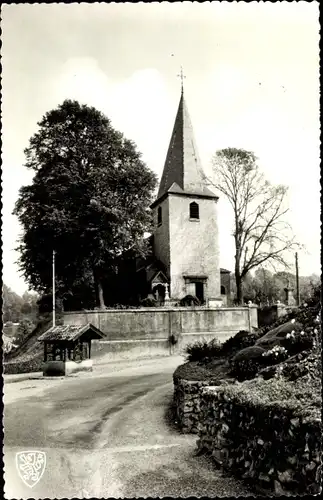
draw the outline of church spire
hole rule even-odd
[[[157,199],[158,199],[170,190],[184,193],[197,194],[216,197],[208,188],[206,183],[204,174],[196,145],[191,121],[184,97],[183,81],[185,77],[181,66],[181,73],[178,75],[181,79],[181,93],[180,100],[173,130],[160,183]]]

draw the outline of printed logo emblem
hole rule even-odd
[[[19,476],[26,485],[31,488],[35,486],[41,478],[44,472],[46,465],[46,456],[45,452],[39,451],[25,451],[16,453],[16,465]]]

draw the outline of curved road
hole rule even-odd
[[[183,435],[174,428],[170,416],[170,408],[173,393],[172,374],[177,365],[184,361],[179,357],[165,357],[152,360],[97,365],[93,373],[64,379],[49,380],[37,378],[13,383],[5,383],[4,394],[4,426],[5,498],[40,498],[141,497],[236,496],[252,494],[246,487],[231,478],[223,477],[206,457],[195,457],[197,436]],[[24,485],[17,473],[15,465],[15,453],[28,450],[45,451],[47,462],[44,474],[38,483],[31,489]]]

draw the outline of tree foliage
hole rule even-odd
[[[295,300],[296,300],[296,275],[290,272],[284,271],[280,271],[276,273],[272,273],[271,271],[260,266],[254,273],[248,273],[245,278],[242,286],[243,296],[245,303],[249,300],[259,305],[270,305],[278,301],[285,302],[286,298],[285,288],[288,286],[292,288]],[[300,297],[301,303],[310,303],[315,300],[320,296],[320,280],[319,276],[313,274],[309,276],[299,276]]]
[[[252,270],[265,263],[270,264],[278,263],[286,267],[285,252],[297,245],[291,233],[291,228],[284,218],[288,210],[285,206],[287,188],[281,185],[273,186],[265,179],[258,166],[254,153],[242,149],[228,148],[219,151],[215,154],[212,161],[214,174],[211,182],[217,190],[225,195],[233,209],[234,219],[233,235],[235,242],[235,274],[237,293],[237,302],[242,303],[242,283],[247,274]]]
[[[66,100],[57,108],[47,113],[38,124],[40,129],[31,137],[29,145],[25,151],[27,168],[35,172],[32,184],[21,188],[14,212],[24,228],[19,247],[21,268],[27,282],[36,290],[42,293],[50,293],[52,285],[52,250],[56,250],[57,295],[67,301],[75,295],[84,295],[84,289],[95,291],[101,307],[104,303],[102,281],[117,271],[118,260],[127,249],[133,247],[137,253],[145,255],[143,235],[150,228],[151,220],[148,208],[152,200],[152,194],[156,184],[156,177],[143,162],[135,144],[113,128],[108,118],[94,108],[80,104],[76,101]]]

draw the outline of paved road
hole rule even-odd
[[[182,358],[172,357],[118,365],[100,365],[91,375],[57,380],[30,380],[5,384],[5,408],[4,417],[5,439],[4,453],[5,469],[5,498],[38,498],[143,497],[234,496],[252,494],[243,486],[234,480],[223,477],[205,457],[195,457],[196,436],[180,434],[174,427],[168,414],[172,399],[172,374],[177,365],[182,363]],[[46,452],[47,460],[45,472],[38,484],[31,489],[24,485],[17,473],[15,465],[16,451],[39,450]]]

